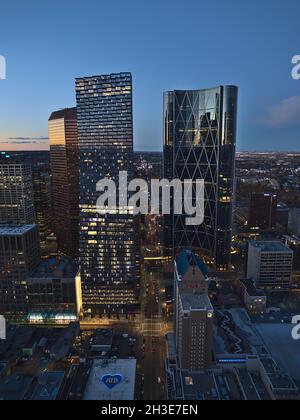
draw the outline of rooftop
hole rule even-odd
[[[42,262],[31,274],[29,277],[32,278],[63,278],[72,277],[72,278],[76,276],[78,271],[78,267],[72,260],[68,258],[56,259],[52,258]]]
[[[257,289],[254,284],[253,280],[249,279],[242,279],[241,281],[244,285],[246,287],[247,291],[250,296],[259,296],[263,297],[266,296],[263,290]]]
[[[290,248],[279,241],[251,241],[250,244],[251,247],[258,248],[265,252],[293,252]]]
[[[208,276],[208,271],[206,266],[203,260],[197,258],[193,252],[189,250],[184,250],[179,256],[176,260],[177,268],[177,270],[180,276],[184,276],[190,267],[198,267],[206,279]]]
[[[213,308],[209,298],[208,295],[202,294],[183,294],[179,297],[181,297],[181,301],[183,309],[184,310],[188,311],[189,310],[198,310],[213,311]]]
[[[57,399],[64,379],[65,373],[63,372],[45,372],[39,376],[38,381],[32,396],[30,400],[45,401],[52,401]]]
[[[0,236],[19,236],[23,235],[28,232],[37,227],[35,226],[37,225],[31,224],[27,225],[9,225],[1,226],[0,224]]]
[[[17,401],[24,400],[27,393],[33,381],[34,380],[30,377],[22,375],[11,375],[0,379],[0,401]]]
[[[100,360],[96,359],[94,361],[88,381],[84,397],[84,400],[93,401],[128,400],[134,400],[136,371],[136,359]]]
[[[282,371],[272,358],[262,358],[261,361],[267,374],[274,389],[283,390],[296,390],[298,389],[291,377],[286,373]]]
[[[77,119],[77,108],[75,107],[73,108],[68,108],[53,112],[50,117],[49,120],[50,121],[60,119]]]

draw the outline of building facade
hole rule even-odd
[[[79,173],[78,150],[77,119],[77,113],[76,108],[71,108],[51,113],[49,121],[49,133],[51,162],[52,184],[53,209],[54,217],[54,227],[60,254],[74,258],[78,258],[79,254]]]
[[[272,230],[276,228],[277,216],[277,195],[270,193],[253,193],[251,195],[249,215],[249,226],[252,228],[258,228],[262,230]]]
[[[11,160],[4,161],[0,159],[0,224],[15,224],[13,225],[31,224],[35,223],[35,211],[34,204],[33,183],[31,167],[29,164],[15,163]]]
[[[49,238],[53,231],[53,222],[54,224],[52,209],[52,194],[51,177],[50,168],[48,164],[43,163],[39,163],[33,167],[33,183],[34,199],[34,203],[36,218],[36,223],[38,226],[42,248],[46,248],[47,238]]]
[[[100,195],[97,191],[97,183],[105,177],[114,180],[118,186],[119,171],[127,171],[129,180],[131,176],[133,157],[133,124],[132,101],[132,78],[130,73],[121,73],[76,79],[80,174],[80,260],[83,290],[83,303],[85,312],[92,315],[122,313],[129,313],[137,310],[137,299],[136,282],[138,270],[139,251],[137,238],[138,226],[133,211],[126,207],[116,208],[114,212],[107,214],[105,207],[101,212],[97,206],[97,201]]]
[[[172,214],[165,217],[165,244],[167,253],[177,256],[181,249],[190,248],[198,254],[205,257],[207,261],[219,271],[228,271],[231,267],[231,254],[233,211],[233,203],[235,180],[235,162],[238,88],[234,86],[221,86],[214,89],[187,91],[176,91],[164,93],[164,177],[168,179],[192,179],[195,183],[197,179],[204,180],[205,186],[205,197],[204,222],[199,226],[186,226],[185,221],[186,216]]]
[[[65,257],[61,259],[49,259],[41,262],[30,275],[26,278],[28,299],[28,304],[32,319],[34,319],[34,316],[43,318],[49,312],[56,313],[56,317],[72,314],[80,317],[82,310],[81,284],[78,266],[73,261]]]
[[[261,242],[251,241],[248,246],[247,278],[253,280],[257,288],[281,290],[289,289],[292,281],[293,263],[293,251],[281,242]]]
[[[7,316],[11,316],[27,314],[28,310],[28,299],[26,281],[26,277],[38,266],[40,259],[40,249],[38,229],[36,225],[30,225],[14,226],[0,226],[0,313]]]
[[[197,372],[211,367],[213,350],[213,322],[214,311],[207,293],[208,293],[209,280],[206,267],[202,260],[200,260],[190,251],[187,250],[182,252],[175,262],[174,271],[175,275],[174,280],[174,323],[175,343],[176,351],[179,363],[181,369],[191,372]]]

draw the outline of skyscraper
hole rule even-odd
[[[231,268],[231,254],[235,168],[236,131],[237,121],[237,105],[238,89],[234,86],[221,86],[213,89],[189,91],[176,91],[164,93],[164,177],[168,179],[192,180],[203,179],[205,184],[205,196],[204,223],[199,226],[185,226],[185,216],[172,214],[165,217],[165,243],[167,252],[176,255],[184,248],[192,249],[198,254],[204,256],[218,271],[225,271]]]
[[[32,173],[30,165],[15,162],[9,159],[9,160],[0,160],[0,224],[30,224],[35,223],[35,214],[34,203],[33,186]]]
[[[78,151],[77,120],[77,113],[76,108],[71,108],[58,111],[51,114],[49,121],[49,130],[52,178],[53,202],[53,207],[55,226],[55,232],[57,237],[58,249],[61,254],[75,258],[78,257],[79,249],[79,174]]]
[[[277,195],[272,193],[252,193],[251,196],[249,215],[249,226],[252,228],[259,228],[263,230],[271,230],[276,228],[277,210]]]
[[[175,260],[174,275],[174,321],[175,341],[176,349],[181,369],[191,372],[197,372],[210,367],[212,363],[213,333],[213,319],[214,311],[208,295],[208,290],[209,280],[206,266],[202,260],[197,259],[192,252],[186,250],[181,252],[180,256]]]
[[[83,289],[83,303],[85,312],[93,314],[114,313],[126,313],[137,310],[136,286],[137,260],[138,251],[137,247],[135,217],[129,210],[123,211],[116,209],[115,214],[100,214],[96,206],[100,193],[96,191],[96,183],[107,176],[117,182],[119,171],[127,171],[129,179],[131,175],[133,156],[133,126],[132,103],[132,78],[130,73],[113,74],[76,79],[80,173],[80,260]]]
[[[42,162],[38,164],[33,166],[33,180],[34,202],[36,217],[36,222],[38,226],[39,230],[40,237],[42,248],[46,247],[47,238],[51,235],[54,221],[53,222],[52,203],[52,198],[51,175],[49,165]]]
[[[26,281],[26,277],[30,272],[36,268],[40,260],[40,249],[38,229],[36,225],[28,225],[16,226],[11,225],[0,227],[0,313],[8,316],[13,315],[18,315],[27,314],[28,308],[28,302]]]

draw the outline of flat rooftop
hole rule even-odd
[[[272,358],[262,358],[261,361],[272,384],[275,389],[286,390],[297,390],[297,386],[296,385],[292,379],[288,374],[281,371],[279,367]]]
[[[0,401],[19,401],[24,400],[27,393],[33,381],[33,378],[27,376],[21,375],[11,375],[0,379]]]
[[[299,356],[300,352],[300,340],[294,340],[292,337],[292,330],[293,326],[291,324],[275,323],[270,324],[256,324],[255,329],[260,336],[268,350],[274,360],[300,385],[300,360]],[[270,369],[270,365],[268,369]]]
[[[84,400],[93,401],[129,400],[130,401],[134,400],[136,372],[136,365],[137,361],[134,359],[102,360],[95,359],[93,364],[87,384],[84,396]]]
[[[61,389],[64,380],[65,374],[64,372],[45,372],[39,376],[38,381],[32,396],[30,400],[41,401],[52,401],[57,399]]]
[[[266,296],[263,290],[257,289],[254,284],[252,280],[250,279],[242,279],[241,281],[244,285],[246,287],[247,291],[248,292],[250,296],[259,296],[261,297]]]
[[[20,236],[28,232],[36,227],[36,225],[32,224],[28,224],[30,225],[15,225],[17,226],[11,225],[0,226],[0,236]]]
[[[213,308],[209,298],[208,295],[203,294],[181,294],[181,299],[183,310],[200,310],[213,311]]]
[[[51,278],[75,278],[78,272],[78,267],[71,259],[67,258],[57,259],[53,258],[45,261],[42,261],[40,265],[32,272],[29,278],[46,278],[44,279]]]
[[[267,252],[288,252],[292,253],[293,251],[287,246],[281,242],[279,241],[253,241],[249,243],[251,244],[250,245],[255,248],[260,248],[262,251]]]

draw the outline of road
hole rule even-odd
[[[165,298],[164,291],[163,276],[160,271],[155,271],[151,272],[150,269],[144,269],[142,274],[141,297],[141,314],[134,320],[126,320],[106,319],[95,321],[86,321],[81,323],[81,328],[88,330],[96,329],[100,327],[113,327],[118,334],[128,333],[137,337],[138,342],[137,361],[137,379],[136,394],[138,399],[153,400],[166,400],[165,371],[165,360],[167,352],[167,345],[165,335],[172,330],[172,325],[164,320],[163,313],[163,307]]]
[[[144,392],[144,398],[147,400],[162,400],[166,398],[165,377],[166,342],[165,335],[167,331],[167,326],[164,321],[162,314],[163,299],[162,288],[162,276],[158,273],[146,273],[144,275],[144,285],[141,296],[142,302],[141,311],[143,315],[141,330],[141,336],[143,340],[142,346],[143,350],[141,370],[145,377]]]

